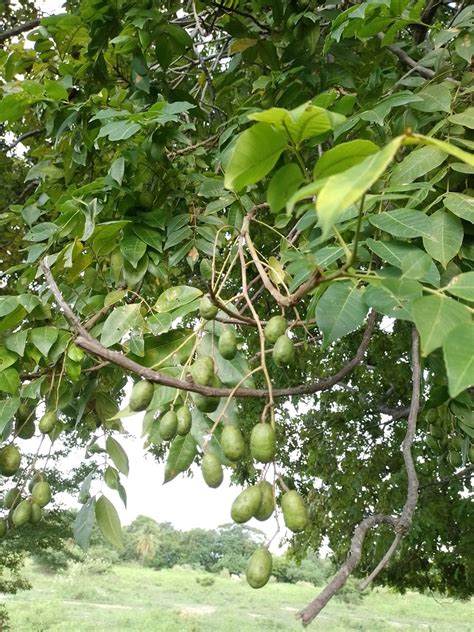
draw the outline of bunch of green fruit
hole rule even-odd
[[[264,334],[266,341],[273,345],[272,356],[275,363],[278,367],[283,367],[293,362],[295,354],[294,343],[286,333],[288,325],[286,319],[282,316],[273,316],[267,323],[264,329]]]
[[[8,491],[3,500],[3,505],[5,509],[9,510],[8,517],[0,518],[0,539],[6,535],[9,527],[18,528],[28,524],[37,524],[42,519],[43,513],[43,509],[51,500],[51,488],[43,473],[38,472],[33,475],[28,485],[29,497],[23,497],[21,488],[15,486]]]

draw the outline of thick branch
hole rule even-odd
[[[397,57],[402,64],[411,68],[421,76],[426,79],[431,79],[435,76],[435,72],[432,70],[420,65],[404,51],[399,47],[395,45],[389,45],[385,47],[393,54],[393,55]],[[378,38],[382,40],[384,37],[384,33],[378,33]]]
[[[19,25],[8,30],[4,31],[0,33],[0,43],[24,32],[30,31],[36,27],[40,24],[40,19],[35,19],[20,25]]]
[[[227,397],[231,395],[238,397],[268,398],[268,389],[239,388],[235,391],[228,388],[214,388],[195,384],[190,381],[180,380],[143,366],[128,358],[122,353],[108,349],[91,336],[65,301],[47,264],[44,260],[41,266],[47,282],[58,305],[63,311],[77,333],[75,340],[76,345],[103,360],[113,363],[154,383],[174,388],[198,393],[208,396]],[[362,360],[367,349],[376,319],[375,311],[370,313],[364,335],[355,356],[335,374],[327,378],[323,378],[317,382],[273,390],[273,397],[282,397],[311,394],[324,390],[328,390],[352,371]]]

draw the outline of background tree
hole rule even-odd
[[[66,4],[67,12],[0,33],[2,78],[0,112],[5,140],[25,150],[8,162],[10,183],[1,217],[8,245],[1,262],[0,331],[0,401],[1,467],[7,490],[13,483],[25,491],[35,460],[16,463],[21,427],[47,411],[39,426],[46,442],[86,448],[75,537],[85,548],[95,520],[111,543],[122,545],[117,513],[106,494],[91,494],[93,478],[100,478],[124,500],[128,460],[119,439],[122,417],[143,408],[148,450],[166,462],[165,483],[205,456],[205,480],[215,486],[221,478],[219,462],[232,467],[236,481],[256,484],[267,478],[287,523],[299,532],[293,545],[300,554],[327,538],[341,569],[320,596],[300,614],[307,625],[353,572],[398,588],[436,589],[463,598],[472,593],[473,578],[467,527],[471,510],[465,487],[472,470],[473,219],[471,194],[473,109],[470,103],[473,8],[462,2],[443,4],[403,1],[330,4],[284,0],[225,3],[82,0]],[[251,448],[234,464],[222,433],[228,427],[238,428]],[[177,409],[192,407],[192,429],[175,437]],[[143,380],[129,405],[118,412],[128,377]],[[12,533],[32,507],[27,496],[21,510],[1,523]],[[280,314],[286,318],[281,332],[278,325],[263,333],[269,319]],[[203,355],[214,358],[209,370],[192,369]],[[266,440],[254,438],[253,429],[259,421]],[[261,502],[262,484],[249,493]],[[249,573],[251,583],[260,585],[264,578]],[[277,436],[278,452],[273,455],[273,430]],[[251,513],[265,512],[257,502]]]

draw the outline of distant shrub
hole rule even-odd
[[[195,579],[197,583],[204,587],[208,587],[212,586],[215,582],[215,578],[214,577],[210,575],[205,575],[207,576],[200,577],[196,577]]]

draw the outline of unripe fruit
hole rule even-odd
[[[432,408],[427,411],[425,417],[428,422],[428,423],[435,424],[438,419],[438,414],[436,410]]]
[[[199,306],[199,311],[201,317],[207,320],[211,320],[215,318],[217,314],[218,310],[217,306],[212,302],[209,296],[204,296],[201,300]]]
[[[168,441],[172,440],[175,436],[177,431],[178,423],[177,414],[173,411],[169,411],[160,419],[159,428],[159,433],[163,440]]]
[[[21,499],[21,491],[18,487],[14,487],[7,492],[4,499],[4,507],[7,509],[12,509],[16,507],[20,503]]]
[[[448,457],[450,464],[454,467],[460,467],[462,464],[462,458],[461,454],[457,451],[450,450],[449,453]]]
[[[18,437],[22,439],[27,440],[33,437],[36,429],[33,418],[32,420],[22,422],[18,421],[15,425],[16,433]]]
[[[196,384],[209,386],[212,384],[215,374],[214,362],[212,357],[206,355],[198,358],[190,368],[190,372],[193,380]]]
[[[223,427],[220,443],[225,457],[231,461],[238,461],[246,454],[246,447],[244,438],[240,430],[234,426],[228,425]]]
[[[251,519],[255,515],[259,508],[262,501],[262,491],[260,487],[255,485],[247,488],[238,495],[234,501],[231,508],[231,516],[233,521],[237,523],[244,523]]]
[[[28,487],[28,488],[31,494],[33,487],[39,482],[47,481],[46,476],[43,472],[39,471],[36,471],[29,482]]]
[[[32,512],[32,504],[30,499],[27,499],[20,502],[18,506],[13,510],[11,521],[12,519],[12,524],[16,527],[20,527],[26,524],[30,521]]]
[[[176,410],[177,424],[177,434],[181,436],[188,434],[191,429],[192,423],[192,416],[191,412],[187,406],[181,406]]]
[[[27,421],[30,417],[32,414],[33,410],[25,404],[23,402],[19,407],[16,413],[16,419],[19,423],[23,423]]]
[[[248,563],[246,570],[246,578],[249,585],[253,588],[257,589],[263,587],[268,581],[271,575],[272,569],[272,556],[266,547],[260,547],[254,551]]]
[[[150,404],[152,400],[154,392],[154,385],[150,382],[146,380],[141,380],[135,384],[132,390],[129,403],[130,410],[137,412],[146,410]]]
[[[445,431],[441,427],[431,424],[430,425],[430,434],[437,439],[443,439],[445,435]]]
[[[259,485],[262,492],[262,500],[260,506],[255,514],[255,518],[260,521],[264,521],[270,518],[274,511],[275,507],[275,502],[274,497],[273,486],[267,481],[262,481]]]
[[[462,438],[458,436],[454,436],[451,440],[451,445],[454,450],[462,450],[463,444],[464,442]]]
[[[258,461],[265,463],[273,461],[276,451],[276,436],[275,431],[270,423],[264,423],[260,422],[255,425],[251,433],[250,442],[250,451],[253,458]]]
[[[41,507],[34,502],[32,502],[31,507],[31,516],[30,521],[32,524],[36,524],[41,521],[43,514]]]
[[[223,480],[223,471],[222,466],[218,458],[213,453],[208,453],[203,456],[201,466],[202,473],[204,480],[209,487],[214,488],[219,487]]]
[[[57,417],[55,411],[49,411],[42,416],[39,422],[39,429],[41,433],[46,434],[50,433],[55,427],[57,421]]]
[[[45,481],[42,481],[35,484],[32,491],[31,500],[35,503],[41,508],[45,506],[50,502],[51,498],[51,489],[49,483]]]
[[[192,396],[196,406],[199,411],[207,413],[211,413],[216,411],[220,403],[220,398],[212,396],[206,396],[196,393]],[[219,378],[215,374],[211,385],[215,388],[220,388],[222,385]]]
[[[220,336],[218,342],[218,348],[219,352],[224,359],[231,360],[234,358],[237,352],[237,341],[235,333],[233,329],[229,327],[227,327]]]
[[[294,532],[298,532],[303,531],[308,521],[308,513],[306,505],[301,495],[293,489],[284,494],[281,500],[281,506],[286,527]]]
[[[431,450],[437,454],[438,454],[440,450],[438,442],[432,435],[427,435],[425,439],[425,443]]]
[[[0,518],[0,540],[4,538],[6,535],[8,531],[8,529],[7,520],[4,518]]]
[[[13,476],[18,470],[20,466],[21,458],[21,454],[19,450],[16,446],[12,445],[8,445],[0,448],[0,473],[4,476]]]
[[[271,344],[275,344],[279,337],[285,334],[287,327],[287,323],[286,319],[282,316],[273,316],[267,323],[264,329],[264,335],[266,340]]]
[[[281,335],[277,340],[275,344],[272,352],[272,356],[275,363],[278,367],[282,367],[289,364],[293,362],[295,353],[294,348],[294,344],[290,338],[286,335]]]

